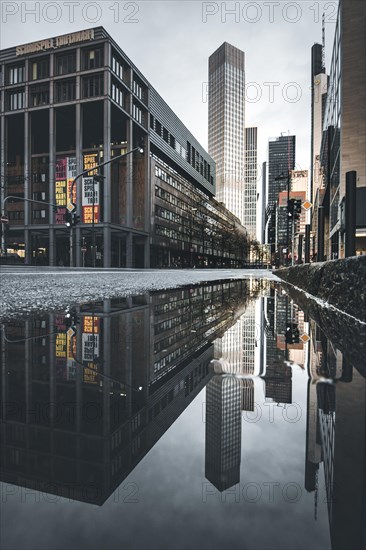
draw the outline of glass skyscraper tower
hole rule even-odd
[[[245,201],[244,197],[245,167],[245,56],[244,52],[225,42],[209,57],[209,85],[208,108],[208,147],[209,153],[216,162],[216,199],[221,202],[240,219],[241,223],[245,226]]]

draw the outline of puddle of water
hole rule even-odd
[[[118,548],[139,549],[166,548],[315,549],[362,548],[365,544],[365,470],[366,390],[363,361],[365,341],[364,327],[314,305],[274,281],[250,279],[241,281],[219,282],[94,303],[70,310],[13,320],[2,325],[1,350],[1,544],[4,549]]]

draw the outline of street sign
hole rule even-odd
[[[70,202],[67,205],[67,210],[71,213],[75,212],[76,210],[76,206]]]
[[[309,201],[307,200],[302,203],[302,206],[306,212],[308,210],[312,207],[312,203]]]
[[[88,252],[87,251],[87,247],[86,246],[82,246],[81,248],[81,252],[84,253]]]
[[[69,329],[67,331],[67,335],[70,339],[76,334],[75,330],[71,327],[69,327]]]
[[[8,217],[4,215],[2,215],[1,218],[1,223],[3,224],[7,224],[9,221]]]

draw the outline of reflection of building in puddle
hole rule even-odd
[[[344,355],[330,342],[316,325],[312,322],[312,337],[308,368],[310,377],[308,387],[306,466],[305,471],[305,488],[310,492],[314,492],[315,516],[317,512],[319,484],[318,475],[320,464],[323,463],[332,550],[341,550],[346,549],[358,550],[366,547],[366,380],[346,359]]]
[[[252,300],[247,306],[234,325],[219,339],[215,343],[215,358],[223,361],[229,364],[225,372],[240,375],[255,375],[260,373],[263,317],[261,312],[262,300]],[[251,294],[258,291],[257,286],[257,281],[251,279],[249,282],[249,287]]]
[[[241,420],[242,388],[241,379],[231,375],[215,375],[206,386],[206,436],[205,473],[206,477],[219,491],[223,491],[240,482],[241,442]]]
[[[72,499],[101,504],[121,483],[204,387],[212,375],[208,366],[213,357],[213,341],[232,325],[236,307],[243,309],[248,298],[245,283],[214,283],[195,287],[101,302],[92,306],[85,305],[75,314],[74,329],[68,331],[68,316],[49,314],[7,325],[3,331],[2,392],[2,422],[0,426],[0,436],[2,443],[2,462],[1,479],[5,482]]]

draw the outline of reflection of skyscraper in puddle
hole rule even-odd
[[[228,370],[231,374],[246,375],[252,375],[259,374],[260,370],[262,340],[261,339],[261,331],[263,319],[261,312],[261,300],[251,300],[234,325],[220,338],[215,341],[215,358],[221,360],[223,364],[228,363]],[[248,283],[249,289],[251,294],[258,292],[258,281],[251,279]]]
[[[278,403],[288,404],[292,403],[292,368],[282,363],[276,363],[271,365],[267,365],[266,374],[264,378],[265,382],[265,395],[266,401],[272,401]]]
[[[240,482],[241,442],[241,420],[242,386],[240,379],[232,375],[215,375],[206,386],[206,439],[205,472],[206,477],[219,491],[223,491]]]
[[[265,373],[264,378],[266,387],[265,392],[265,399],[275,402],[287,404],[292,403],[292,368],[285,364],[287,346],[285,342],[286,320],[289,316],[289,310],[288,297],[275,289],[271,288],[270,295],[265,298],[266,305],[265,310],[266,321],[265,334]]]

